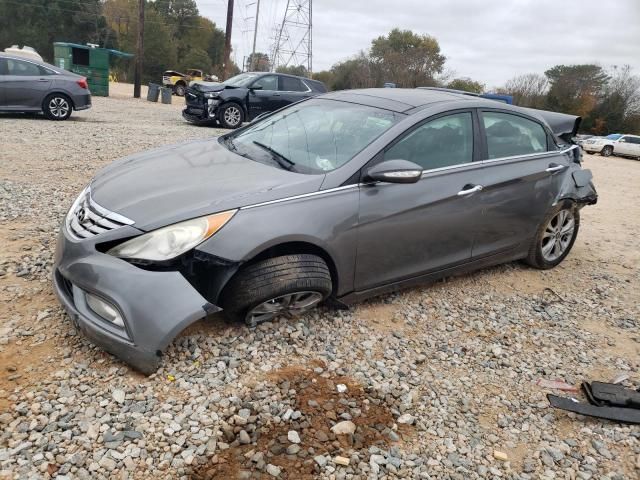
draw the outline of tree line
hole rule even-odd
[[[628,65],[609,69],[593,64],[576,65],[557,65],[544,72],[516,76],[494,90],[513,96],[515,105],[558,111],[583,116],[582,132],[602,135],[615,132],[640,133],[640,79]],[[15,43],[35,47],[46,60],[53,61],[53,42],[95,43],[103,47],[135,52],[138,27],[138,0],[0,0],[0,49]],[[479,93],[486,91],[486,85],[466,77],[456,77],[446,69],[446,60],[435,37],[395,28],[387,34],[373,39],[369,49],[337,63],[327,70],[312,73],[313,78],[322,81],[331,90],[379,87],[390,81],[399,87],[438,86]],[[146,0],[143,82],[159,82],[163,70],[197,68],[221,77],[223,69],[224,31],[211,21],[200,15],[195,0]],[[254,58],[250,55],[241,69],[271,70],[269,55],[257,51]],[[130,60],[114,60],[114,70],[120,81],[130,81],[133,77],[134,62]],[[277,68],[279,72],[303,76],[310,75],[304,65],[291,65]],[[241,68],[232,63],[230,70],[232,74],[240,72]]]
[[[48,62],[53,62],[53,43],[57,41],[85,44],[93,43],[105,48],[112,48],[136,54],[138,27],[138,0],[0,0],[0,48],[16,44],[33,46]],[[158,82],[164,70],[185,70],[189,68],[196,68],[221,76],[223,69],[224,42],[225,34],[215,23],[200,15],[195,0],[146,0],[145,8],[143,82]],[[120,80],[129,81],[133,78],[134,61],[115,59],[112,69]],[[235,74],[241,70],[233,63],[230,70]]]

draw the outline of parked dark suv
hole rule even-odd
[[[301,77],[275,73],[249,72],[237,75],[221,83],[195,82],[187,90],[185,95],[186,107],[183,111],[183,117],[191,123],[202,124],[214,124],[218,122],[225,128],[236,128],[246,121],[251,121],[260,115],[277,110],[285,106],[303,99],[325,93],[327,89],[322,82]]]

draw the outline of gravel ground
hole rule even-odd
[[[214,135],[217,131],[184,124],[179,105],[157,105],[125,98],[121,85],[112,99],[95,98],[92,110],[75,114],[69,122],[53,123],[38,117],[0,116],[0,469],[0,478],[116,479],[137,478],[231,479],[235,478],[342,479],[390,478],[633,479],[640,475],[640,428],[550,410],[545,397],[550,391],[535,384],[540,379],[561,379],[577,386],[583,379],[609,380],[622,372],[630,376],[625,385],[640,387],[640,250],[636,239],[640,228],[640,161],[586,156],[586,166],[593,170],[601,201],[583,210],[581,231],[570,257],[555,270],[542,272],[514,263],[376,299],[344,312],[324,308],[300,318],[267,324],[253,331],[214,316],[189,328],[170,347],[158,373],[144,378],[76,333],[55,300],[49,282],[56,232],[69,204],[96,171],[116,158],[155,146]]]

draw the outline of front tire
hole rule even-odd
[[[43,106],[43,112],[48,119],[56,121],[60,121],[67,120],[71,115],[73,109],[71,100],[66,95],[60,94],[51,94],[44,99]]]
[[[571,250],[578,233],[580,220],[579,211],[573,202],[568,201],[553,208],[545,218],[538,230],[530,249],[526,262],[533,267],[540,269],[550,269],[561,263]]]
[[[332,290],[332,282],[330,272],[324,260],[316,255],[306,254],[293,254],[259,261],[244,268],[233,278],[222,294],[222,304],[226,317],[236,321],[243,321],[251,327],[274,319],[280,316],[298,315],[312,309],[328,297]]]
[[[218,120],[223,127],[229,129],[235,129],[241,126],[245,119],[244,112],[242,108],[238,103],[231,102],[224,105],[219,109],[219,113]]]
[[[613,153],[613,147],[612,147],[608,145],[602,149],[601,154],[602,156],[607,157],[611,156]]]

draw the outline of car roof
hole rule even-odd
[[[323,98],[327,98],[361,104],[395,111],[404,113],[417,108],[421,108],[435,103],[446,102],[473,101],[481,104],[496,107],[496,101],[441,90],[397,88],[371,88],[365,89],[338,91],[333,92],[323,95]]]

